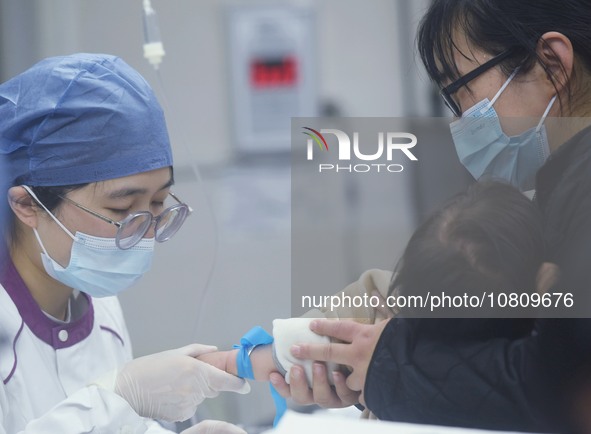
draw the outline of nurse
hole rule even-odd
[[[289,387],[277,373],[270,379],[281,393],[301,403],[321,402],[326,406],[349,405],[360,400],[380,419],[517,431],[560,432],[571,430],[591,432],[591,426],[581,426],[589,413],[576,414],[581,402],[590,402],[591,387],[591,185],[591,3],[581,0],[434,0],[419,29],[418,48],[429,75],[441,89],[442,96],[457,120],[450,126],[459,159],[476,178],[502,178],[524,191],[535,188],[537,204],[544,218],[545,260],[559,265],[561,280],[549,292],[573,293],[574,304],[562,319],[539,319],[531,335],[520,339],[496,339],[485,343],[437,341],[420,337],[410,321],[398,317],[374,326],[343,322],[316,321],[314,331],[339,339],[345,343],[320,346],[301,345],[292,352],[303,359],[328,360],[350,366],[354,373],[347,378],[348,392],[339,394],[330,389],[324,375],[315,376],[313,388],[309,389],[303,375],[293,376]]]
[[[246,382],[194,359],[216,348],[197,344],[132,360],[131,344],[116,294],[133,285],[150,267],[155,244],[169,240],[180,228],[192,209],[173,193],[172,155],[163,113],[150,87],[140,75],[119,58],[106,55],[80,54],[46,59],[0,86],[0,155],[2,167],[3,196],[8,200],[9,212],[0,214],[4,238],[0,273],[0,433],[167,432],[151,419],[178,421],[191,418],[200,402],[223,391],[248,392]],[[244,433],[241,429],[223,422],[205,421],[185,433]]]

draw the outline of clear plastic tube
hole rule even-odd
[[[219,224],[214,208],[213,202],[202,177],[195,158],[186,138],[186,134],[181,134],[181,143],[190,161],[189,166],[197,181],[197,185],[201,187],[202,198],[204,202],[199,208],[207,210],[211,221],[212,229],[211,234],[213,238],[213,244],[211,253],[212,261],[207,271],[203,286],[197,301],[196,317],[193,329],[192,336],[197,337],[201,329],[206,307],[205,304],[216,267],[218,263],[218,258],[220,241],[219,236],[220,231]],[[166,123],[172,122],[177,119],[167,97],[167,93],[162,76],[161,71],[157,70],[156,73],[162,99],[162,103],[165,113],[168,113],[167,118],[171,120]]]
[[[157,16],[155,10],[152,8],[150,0],[143,0],[143,12],[144,34],[144,43],[143,47],[144,51],[144,56],[152,65],[157,70],[165,54],[162,42]]]
[[[165,53],[163,47],[157,16],[155,11],[152,7],[150,0],[143,0],[144,36],[144,56],[154,67],[156,74],[162,100],[163,110],[168,114],[167,118],[173,122],[176,118],[172,108],[168,101],[167,94],[161,72],[158,68]],[[206,208],[209,212],[209,216],[211,220],[213,228],[212,232],[213,238],[212,262],[206,274],[206,278],[197,303],[197,313],[194,328],[192,335],[196,336],[201,327],[201,321],[204,315],[205,309],[205,303],[213,276],[217,263],[219,247],[219,230],[217,218],[215,214],[212,201],[207,191],[192,151],[188,145],[187,137],[182,137],[181,142],[189,158],[190,162],[189,166],[202,190],[204,202],[202,208]]]

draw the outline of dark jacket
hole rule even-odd
[[[577,384],[583,384],[591,365],[591,319],[538,319],[532,334],[520,339],[494,339],[483,342],[458,342],[435,340],[422,336],[415,320],[398,318],[391,320],[379,340],[368,369],[364,393],[368,408],[380,419],[388,420],[492,429],[547,432],[565,429],[569,402],[565,399]],[[556,263],[561,269],[561,281],[552,291],[571,292],[579,316],[591,317],[591,179],[591,127],[580,132],[554,152],[537,174],[536,200],[543,215],[548,261]]]

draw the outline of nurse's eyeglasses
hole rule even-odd
[[[117,248],[124,250],[129,249],[138,243],[145,235],[154,223],[154,227],[155,241],[160,242],[168,241],[180,228],[189,214],[193,211],[191,207],[182,201],[170,191],[169,194],[177,203],[169,207],[157,216],[148,211],[140,211],[129,215],[124,219],[120,221],[116,221],[91,210],[67,197],[63,196],[58,196],[62,199],[67,201],[82,210],[106,222],[116,226],[118,229],[115,237]],[[39,202],[36,196],[32,195],[35,200]]]
[[[440,94],[445,104],[452,112],[455,117],[462,117],[462,110],[453,98],[452,95],[457,92],[460,88],[464,86],[486,71],[497,65],[515,52],[515,49],[510,48],[487,61],[479,66],[440,90]]]

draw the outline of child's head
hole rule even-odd
[[[432,215],[413,234],[397,267],[390,291],[400,295],[416,295],[439,294],[443,291],[447,295],[480,295],[484,292],[491,293],[513,293],[534,292],[536,288],[536,276],[543,261],[544,247],[541,218],[535,205],[521,193],[509,185],[497,182],[483,182],[475,184],[466,191],[454,197]],[[402,313],[413,314],[412,309],[402,309]]]

